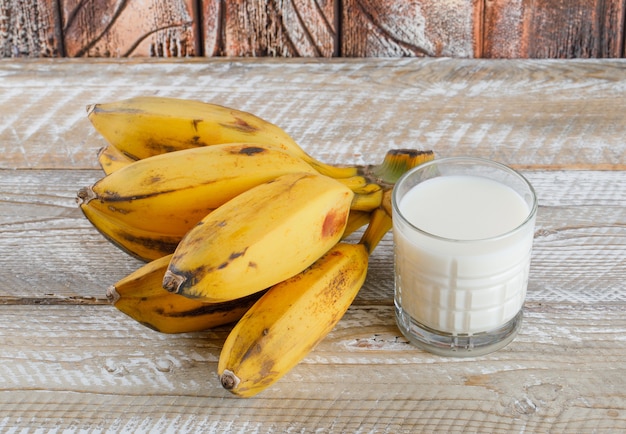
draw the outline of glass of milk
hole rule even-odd
[[[523,176],[507,166],[488,160],[466,157],[435,159],[406,173],[395,185],[392,198],[395,277],[395,305],[397,325],[410,342],[435,354],[467,357],[483,355],[501,348],[513,340],[521,326],[523,305],[527,287],[537,205],[537,199],[533,188]]]

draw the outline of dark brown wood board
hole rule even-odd
[[[240,56],[315,57],[331,57],[335,55],[337,37],[336,22],[336,7],[338,0],[297,0],[286,2],[251,0],[239,0],[226,2],[217,0],[202,1],[203,40],[205,56]]]
[[[626,3],[622,0],[544,0],[536,1],[524,0],[512,1],[496,0],[485,2],[482,55],[477,57],[496,58],[614,58],[624,56],[624,22]]]
[[[87,2],[79,0],[61,0],[61,15],[64,38],[65,53],[69,57],[177,57],[193,56],[197,53],[196,40],[196,22],[194,18],[194,0],[135,0],[131,1],[103,0],[95,2]]]
[[[421,57],[488,58],[618,58],[626,55],[626,0],[449,0],[445,1],[423,0],[296,0],[290,1],[224,0],[93,0],[5,0],[0,7],[0,57],[218,57]]]
[[[57,57],[63,55],[62,40],[58,7],[56,0],[3,0],[0,4],[0,58],[33,57]]]

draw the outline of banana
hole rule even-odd
[[[342,239],[346,238],[370,222],[371,212],[365,211],[359,211],[351,209],[348,218]]]
[[[76,198],[84,213],[101,232],[111,234],[114,222],[105,222],[99,217],[108,216],[125,227],[124,232],[132,233],[131,227],[142,233],[142,245],[147,238],[145,233],[154,233],[158,239],[165,235],[179,239],[204,217],[213,210],[245,190],[283,174],[297,172],[319,173],[301,159],[278,149],[254,144],[225,144],[208,147],[189,149],[151,157],[130,163],[113,171],[90,187],[80,188]],[[378,184],[370,183],[363,175],[337,180],[355,190],[352,208],[357,211],[370,211],[380,205],[382,189]],[[108,146],[102,155],[113,156]],[[114,165],[102,165],[112,170]]]
[[[302,160],[278,149],[254,144],[225,144],[185,150],[139,160],[104,177],[90,187],[79,189],[78,201],[83,212],[89,207],[139,230],[168,234],[181,237],[210,212],[232,198],[256,185],[263,183],[287,173],[317,173],[313,168]],[[363,194],[364,199],[370,199],[370,205],[376,203],[376,198]]]
[[[391,226],[391,217],[380,207],[372,213],[372,219],[359,244],[339,243],[304,271],[271,287],[244,315],[231,330],[222,348],[218,364],[218,376],[223,387],[239,397],[252,397],[275,383],[295,366],[332,330],[348,309],[364,282],[367,274],[369,255]]]
[[[102,213],[98,210],[92,207],[83,207],[82,211],[85,216],[100,233],[106,239],[113,244],[126,253],[140,260],[147,262],[154,260],[173,253],[183,236],[170,234],[144,230],[131,226],[120,220],[107,214]]]
[[[132,158],[139,159],[177,150],[227,143],[244,142],[275,146],[303,159],[327,176],[341,178],[357,175],[357,169],[352,167],[339,167],[328,165],[316,160],[305,152],[283,129],[250,113],[219,105],[194,100],[152,96],[139,96],[119,101],[87,105],[87,116],[96,130],[111,144]]]
[[[113,217],[103,214],[91,207],[84,207],[82,212],[106,239],[126,253],[145,262],[149,262],[173,253],[181,240],[183,235],[174,235],[142,230],[128,225]],[[370,222],[370,212],[351,210],[349,214],[345,230],[342,238],[347,237]]]
[[[162,333],[181,333],[199,331],[231,323],[239,319],[265,291],[262,291],[243,298],[220,303],[208,303],[171,293],[163,289],[162,281],[176,245],[169,252],[157,250],[155,254],[150,255],[153,259],[108,288],[106,294],[110,302],[119,310],[145,326]],[[366,225],[370,220],[371,212],[351,211],[348,220],[344,237]],[[167,245],[167,243],[149,242],[142,248],[153,249],[160,244]]]
[[[107,175],[128,165],[135,161],[121,152],[121,151],[112,145],[108,145],[100,149],[97,156],[97,159],[103,171]]]
[[[205,303],[165,291],[161,285],[164,274],[171,258],[171,254],[145,264],[107,289],[106,295],[110,302],[119,310],[143,325],[162,333],[182,333],[200,331],[235,322],[258,300],[263,292],[244,298],[221,303]]]
[[[163,280],[163,287],[169,291],[212,302],[219,302],[243,297],[266,288],[296,274],[313,263],[341,239],[347,223],[353,192],[348,188],[334,179],[320,174],[296,173],[280,176],[274,180],[247,190],[209,214],[184,236],[176,249]]]
[[[353,189],[354,194],[351,205],[351,210],[362,211],[372,211],[381,205],[384,192],[384,188],[377,184],[372,183],[360,188]]]

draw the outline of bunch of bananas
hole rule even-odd
[[[334,167],[312,158],[281,128],[247,112],[198,101],[158,97],[138,97],[125,100],[88,106],[88,119],[109,144],[98,153],[98,160],[106,176],[77,192],[77,201],[84,215],[107,239],[145,264],[107,289],[107,297],[116,308],[142,324],[163,333],[180,333],[204,330],[221,325],[234,324],[221,352],[217,371],[223,387],[243,398],[257,394],[281,378],[329,333],[349,307],[366,278],[369,256],[391,226],[390,191],[400,174],[434,157],[431,151],[390,150],[380,165]],[[348,242],[345,237],[366,226],[358,242]]]

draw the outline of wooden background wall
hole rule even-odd
[[[437,56],[472,58],[574,58],[626,57],[625,38],[626,0],[244,0],[0,0],[0,57],[174,57],[197,56],[360,57]]]

